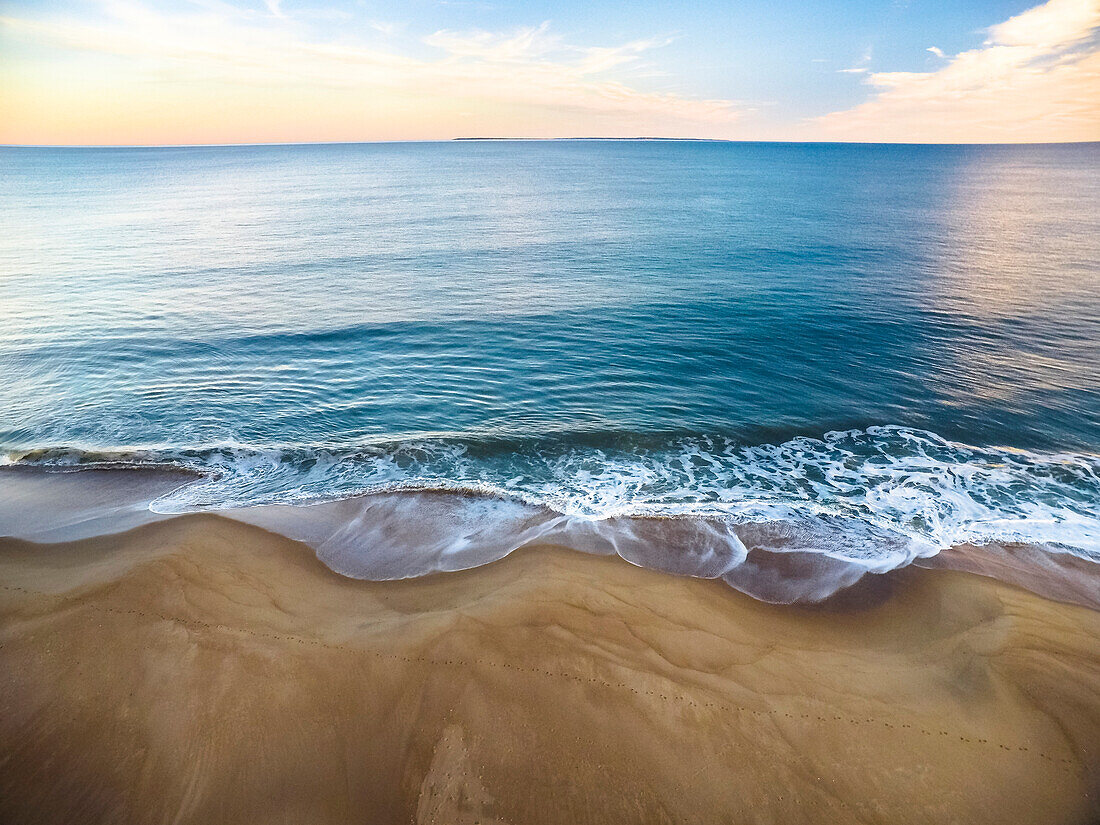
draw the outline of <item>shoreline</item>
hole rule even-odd
[[[1044,597],[1100,610],[1100,564],[1050,545],[996,542],[950,546],[929,555],[915,555],[908,539],[851,518],[820,517],[816,522],[770,521],[732,523],[702,518],[663,516],[576,519],[517,499],[466,490],[409,490],[356,495],[322,502],[254,505],[197,511],[253,525],[308,545],[325,565],[343,576],[370,581],[402,580],[481,567],[533,546],[554,545],[598,556],[618,555],[630,563],[669,574],[719,580],[734,589],[767,603],[812,604],[843,596],[846,591],[877,588],[876,579],[891,571],[911,566],[967,571],[1018,586]],[[154,510],[151,503],[184,487],[191,477],[172,470],[102,468],[59,471],[19,466],[0,468],[0,537],[51,543],[91,539],[182,516]],[[863,559],[829,554],[829,545],[859,552],[861,544],[873,546],[879,555]]]
[[[991,579],[957,571],[908,568],[877,577],[876,592],[815,606],[769,606],[714,581],[675,576],[557,547],[533,546],[476,569],[393,582],[349,580],[327,569],[304,544],[227,518],[197,513],[115,534],[50,546],[0,539],[0,818],[11,821],[256,822],[684,822],[981,822],[1089,823],[1100,814],[1100,693],[1100,612],[1045,599]]]

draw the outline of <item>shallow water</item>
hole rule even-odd
[[[99,150],[0,149],[0,369],[0,450],[8,464],[185,467],[204,477],[147,502],[157,513],[322,501],[369,493],[434,518],[419,490],[454,490],[487,495],[477,508],[449,505],[441,524],[472,547],[531,519],[567,519],[569,543],[628,547],[639,519],[671,516],[692,521],[673,536],[648,532],[631,554],[649,566],[678,567],[653,548],[737,559],[743,525],[778,524],[805,551],[879,570],[965,542],[1020,541],[1100,561],[1100,146],[940,147],[629,142],[467,143]],[[365,527],[347,569],[380,570]],[[411,538],[386,571],[398,573],[432,542]]]

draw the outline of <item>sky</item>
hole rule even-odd
[[[812,140],[961,143],[1100,140],[1100,0],[1051,0],[1042,4],[1001,0],[748,0],[737,2],[706,0],[570,0],[514,2],[491,0],[340,0],[71,0],[0,0],[0,144],[143,145],[451,139],[455,137],[689,137],[746,140]]]

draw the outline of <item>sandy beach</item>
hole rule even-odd
[[[818,607],[768,606],[715,581],[681,578],[555,547],[533,547],[476,570],[380,584],[346,579],[325,568],[307,546],[226,518],[194,514],[65,545],[0,541],[0,821],[27,823],[824,823],[1091,823],[1100,816],[1100,613],[965,572],[909,568],[877,579],[861,596]]]

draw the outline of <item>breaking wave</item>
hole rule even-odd
[[[720,437],[682,437],[644,446],[572,444],[563,439],[500,444],[472,439],[417,440],[356,448],[287,446],[272,449],[229,443],[197,449],[151,449],[108,452],[63,448],[7,453],[3,463],[66,469],[120,467],[176,469],[195,476],[149,503],[155,513],[170,513],[326,502],[370,494],[435,491],[474,494],[563,517],[575,532],[606,533],[609,525],[640,519],[688,519],[721,531],[737,525],[784,524],[791,535],[811,528],[828,540],[795,542],[825,555],[870,566],[895,566],[954,545],[1003,542],[1034,543],[1100,563],[1100,456],[1082,453],[1041,453],[1001,447],[977,447],[950,441],[934,433],[896,426],[878,426],[860,430],[830,432],[819,438],[797,437],[780,443],[748,445]]]

